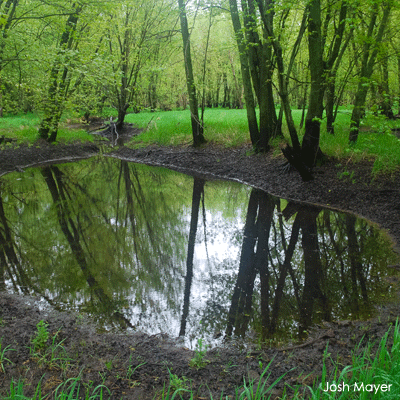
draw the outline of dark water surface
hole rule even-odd
[[[171,171],[103,157],[75,163],[30,169],[23,173],[12,173],[1,178],[0,215],[0,286],[11,292],[34,295],[59,309],[85,312],[95,316],[102,327],[121,329],[132,328],[152,334],[166,333],[173,337],[181,336],[186,345],[192,347],[200,337],[206,342],[216,344],[230,337],[240,337],[246,340],[280,340],[302,337],[312,324],[324,321],[368,318],[377,313],[376,306],[396,300],[398,278],[388,265],[398,263],[387,236],[373,225],[352,215],[286,201],[241,184],[221,181],[207,181]]]

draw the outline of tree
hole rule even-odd
[[[366,34],[363,40],[361,68],[358,77],[358,85],[356,95],[355,94],[354,106],[351,119],[349,139],[350,143],[354,143],[357,141],[360,123],[362,117],[364,112],[365,103],[369,87],[369,81],[373,72],[376,58],[379,50],[379,46],[383,38],[386,27],[388,23],[391,9],[391,5],[390,2],[383,1],[382,4],[383,9],[382,13],[382,17],[379,24],[377,24],[379,13],[379,2],[373,2],[370,18]]]
[[[12,26],[13,21],[18,3],[18,0],[11,0],[3,1],[5,0],[0,0],[0,117],[4,116],[3,115],[2,92],[2,71],[4,66],[6,62],[4,59],[4,53],[6,44],[6,40],[9,34],[9,31]]]
[[[242,1],[243,21],[243,27],[240,18],[237,4],[237,0],[229,0],[231,18],[236,37],[240,60],[245,101],[251,141],[253,146],[256,151],[266,151],[269,147],[269,142],[280,130],[275,110],[272,86],[273,65],[272,58],[273,52],[269,32],[273,32],[273,13],[271,1],[258,1],[257,3],[259,12],[264,20],[262,35],[261,39],[258,30],[258,26],[255,4],[252,0]],[[255,102],[253,94],[253,89],[256,95],[260,111],[260,122],[258,123],[255,108]]]
[[[282,150],[288,160],[299,172],[303,180],[307,181],[313,178],[312,170],[318,160],[322,155],[320,148],[320,131],[324,108],[324,97],[329,80],[334,78],[334,74],[333,69],[335,62],[339,62],[338,56],[347,43],[343,42],[348,10],[348,4],[347,0],[341,0],[337,23],[329,46],[326,46],[329,28],[334,11],[332,9],[333,5],[337,6],[337,2],[328,2],[324,21],[322,13],[321,0],[312,0],[307,4],[308,22],[308,45],[309,65],[311,80],[309,99],[307,112],[305,120],[305,132],[302,143],[300,153],[288,146]],[[325,56],[325,47],[329,48],[328,49]]]
[[[274,33],[271,25],[265,15],[265,13],[262,14],[264,27],[268,33],[268,37],[271,39],[278,71],[279,95],[281,99],[282,106],[293,148],[295,152],[300,153],[300,144],[299,140],[293,119],[291,109],[291,105],[289,99],[289,82],[292,69],[295,64],[295,60],[298,53],[303,36],[306,28],[307,14],[307,9],[305,9],[296,40],[293,46],[289,62],[287,67],[285,70],[283,48],[279,39]],[[274,3],[271,3],[269,12],[272,14]],[[283,21],[285,21],[288,16],[288,12],[287,12]]]
[[[71,73],[69,64],[74,56],[76,40],[76,34],[79,16],[83,8],[79,3],[73,3],[57,48],[57,54],[50,72],[48,93],[45,103],[44,115],[41,121],[39,129],[39,137],[53,143],[57,138],[58,126],[63,110],[64,103],[68,93],[69,85],[71,78]]]
[[[138,106],[134,102],[138,87],[139,76],[148,61],[154,59],[157,63],[157,58],[153,58],[154,53],[158,52],[161,45],[171,34],[168,28],[163,32],[171,13],[172,8],[171,0],[155,0],[149,1],[139,0],[133,3],[122,1],[112,8],[106,34],[109,46],[108,50],[111,55],[112,74],[113,78],[112,99],[118,112],[117,129],[122,129],[128,108],[132,106]]]
[[[183,44],[184,61],[185,67],[187,89],[189,96],[189,103],[191,115],[191,122],[194,148],[206,142],[203,133],[203,127],[199,119],[198,106],[198,102],[196,92],[196,88],[194,80],[192,61],[191,54],[190,37],[184,0],[178,0],[179,10],[179,14],[181,29]]]

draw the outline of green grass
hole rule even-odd
[[[373,174],[376,175],[382,173],[390,174],[400,169],[400,139],[391,133],[391,128],[400,127],[400,121],[390,121],[381,116],[375,116],[369,113],[362,122],[357,142],[354,146],[350,146],[348,142],[350,119],[351,115],[349,111],[338,114],[337,120],[335,124],[335,136],[326,132],[326,125],[323,121],[320,144],[323,152],[328,155],[336,158],[345,162],[359,162],[363,160],[373,161]]]
[[[320,147],[325,154],[345,162],[358,162],[364,160],[374,161],[373,173],[392,173],[400,168],[400,140],[392,134],[390,128],[400,127],[400,122],[387,120],[383,117],[370,114],[363,120],[357,144],[353,146],[349,146],[349,130],[351,114],[350,110],[343,109],[338,113],[335,125],[335,136],[326,132],[326,119],[322,120]],[[155,144],[163,146],[170,145],[190,144],[192,140],[190,121],[190,111],[144,112],[137,114],[129,114],[126,118],[127,122],[131,122],[147,130],[134,139],[132,143],[134,147],[145,146]],[[213,109],[207,109],[205,113],[205,126],[204,135],[208,141],[228,148],[250,143],[245,110]],[[301,118],[302,110],[293,110],[293,119],[298,128]],[[284,120],[283,127],[285,140],[290,142]],[[304,132],[299,129],[299,136],[301,141]]]
[[[389,121],[382,117],[370,114],[363,120],[358,141],[355,146],[350,146],[348,141],[351,111],[341,108],[335,123],[335,135],[327,134],[326,129],[326,119],[322,120],[320,145],[323,152],[327,155],[335,158],[344,163],[357,162],[364,160],[373,161],[373,174],[386,173],[390,174],[400,169],[400,140],[391,133],[391,128],[400,128],[400,121]],[[192,143],[190,116],[189,110],[183,111],[170,111],[131,113],[126,116],[126,122],[134,123],[138,127],[145,129],[143,133],[132,140],[131,147],[142,147],[154,144],[162,146],[188,145]],[[204,133],[207,141],[227,148],[235,147],[250,143],[246,114],[246,110],[218,109],[206,109]],[[37,129],[40,119],[38,115],[30,113],[16,116],[6,116],[1,119],[0,135],[15,139],[19,142],[35,142],[38,136]],[[93,136],[80,129],[71,129],[67,127],[68,116],[64,116],[57,137],[57,142],[82,141],[93,141]],[[293,119],[298,128],[302,114],[302,110],[293,110]],[[102,113],[108,117],[117,113],[114,109],[107,109]],[[284,120],[283,129],[286,141],[290,142]],[[299,129],[300,141],[304,132]],[[279,141],[272,142],[279,149]]]
[[[25,142],[34,143],[38,138],[38,128],[40,121],[40,116],[33,113],[25,113],[27,114],[7,115],[0,119],[0,136],[15,140],[18,143]],[[62,120],[57,136],[57,142],[66,142],[81,141],[85,142],[89,141],[93,141],[93,136],[88,134],[84,129],[71,129],[67,127],[68,116],[64,116]]]
[[[390,347],[388,343],[390,328],[386,333],[380,342],[376,354],[372,353],[373,343],[369,342],[364,350],[361,352],[358,345],[354,352],[352,364],[340,370],[339,364],[331,361],[334,366],[334,372],[328,376],[326,364],[330,359],[330,355],[325,350],[324,359],[324,364],[320,383],[317,383],[313,388],[309,388],[310,396],[311,400],[328,399],[346,400],[349,399],[366,400],[372,398],[372,392],[374,399],[400,399],[400,333],[398,320],[394,326],[393,335],[393,343]],[[336,390],[336,387],[330,385],[342,385],[342,391]],[[331,391],[325,391],[328,387],[334,389]],[[377,385],[386,385],[386,388],[382,386]],[[383,391],[378,389],[383,387]]]
[[[167,145],[171,145],[188,144],[192,142],[190,115],[189,109],[184,111],[150,112],[144,112],[137,114],[128,114],[125,121],[133,123],[141,128],[146,128],[146,131],[134,140],[134,144],[145,146],[150,144]],[[246,116],[246,110],[212,109],[207,109],[205,113],[205,121],[204,134],[208,141],[227,147],[232,147],[241,145],[250,142],[248,132],[248,128]]]
[[[84,385],[79,378],[70,378],[57,387],[54,393],[54,400],[78,400],[83,398],[87,400],[101,400],[110,398],[110,390],[102,384],[94,388],[89,385]],[[11,381],[9,394],[2,398],[2,400],[44,400],[48,398],[48,396],[43,396],[41,389],[41,382],[36,387],[34,396],[29,397],[25,396],[24,384],[21,380],[17,382]]]

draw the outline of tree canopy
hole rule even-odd
[[[126,113],[147,110],[185,109],[192,102],[191,114],[199,125],[196,129],[203,135],[204,107],[247,108],[249,135],[255,151],[266,151],[272,138],[289,132],[287,159],[308,173],[322,155],[319,146],[320,119],[327,117],[328,132],[334,134],[334,123],[339,106],[347,106],[353,113],[348,135],[351,142],[356,142],[361,119],[367,107],[393,118],[398,112],[400,85],[400,35],[394,23],[399,13],[399,4],[393,0],[303,0],[299,1],[249,0],[195,0],[187,2],[170,0],[103,1],[99,2],[82,1],[2,0],[0,4],[0,109],[2,114],[35,111],[42,117],[38,135],[50,141],[56,140],[59,119],[65,110],[86,118],[99,113],[105,105],[118,110],[117,127],[122,128]],[[299,107],[306,111],[304,133],[294,126],[290,111]],[[199,104],[203,110],[201,119],[196,113]]]

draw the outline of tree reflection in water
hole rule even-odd
[[[104,327],[141,329],[149,333],[165,332],[173,336],[183,336],[188,345],[193,345],[200,336],[209,342],[234,337],[246,338],[255,332],[261,340],[305,335],[313,323],[338,319],[369,318],[377,304],[395,299],[396,289],[384,279],[389,273],[386,265],[398,262],[385,235],[367,222],[352,215],[278,199],[260,190],[228,182],[210,182],[169,171],[102,157],[78,163],[29,170],[23,174],[13,173],[2,178],[0,197],[0,288],[26,294],[37,294],[57,308],[77,310],[95,315]]]

